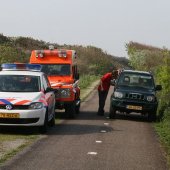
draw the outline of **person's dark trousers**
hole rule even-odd
[[[99,104],[98,113],[96,114],[100,115],[104,115],[104,110],[105,102],[107,97],[108,91],[102,91],[98,90],[99,100]]]

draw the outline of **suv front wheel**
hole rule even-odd
[[[110,105],[109,116],[110,119],[114,119],[116,115],[116,109],[114,108]]]
[[[149,122],[156,121],[156,112],[149,112],[148,115],[148,120]]]

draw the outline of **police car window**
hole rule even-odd
[[[45,91],[47,88],[48,87],[50,87],[50,84],[46,76],[44,74],[43,79],[43,87]]]
[[[39,92],[40,90],[40,81],[39,76],[25,75],[0,75],[0,92]]]
[[[50,83],[48,79],[47,75],[44,75],[44,78],[46,82],[48,87],[51,87]]]

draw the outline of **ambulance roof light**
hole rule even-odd
[[[15,71],[19,71],[17,70],[22,71],[40,71],[42,66],[39,64],[24,64],[26,63],[22,64],[24,63],[20,64],[22,63],[16,64],[10,63],[6,63],[1,65],[2,70]]]
[[[54,50],[54,46],[53,45],[49,45],[49,50]]]
[[[44,54],[44,50],[35,50],[35,54],[36,58],[40,57],[41,58],[45,57],[44,56],[43,52]]]
[[[62,50],[58,51],[58,56],[61,57],[66,58],[67,57],[67,53],[66,50]]]

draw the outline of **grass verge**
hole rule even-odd
[[[170,121],[166,121],[168,120],[160,122],[159,123],[155,123],[154,126],[159,137],[160,141],[162,145],[165,149],[166,155],[167,153],[167,159],[169,167],[170,165],[170,132],[169,134],[170,130]]]

